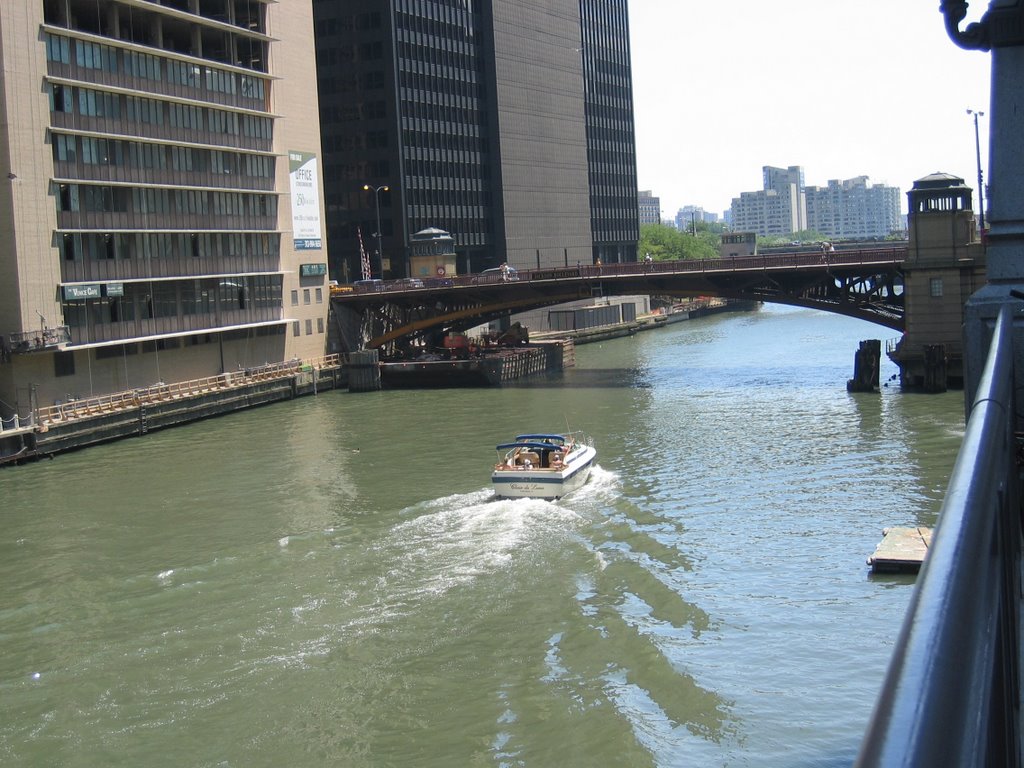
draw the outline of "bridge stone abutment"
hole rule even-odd
[[[946,173],[935,173],[916,181],[908,193],[909,211],[909,246],[904,268],[905,327],[903,336],[895,346],[888,349],[888,356],[899,366],[901,387],[943,392],[948,387],[962,387],[964,378],[964,345],[963,340],[964,306],[970,296],[986,282],[985,245],[979,240],[972,202],[972,191],[961,178]]]

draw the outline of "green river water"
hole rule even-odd
[[[502,389],[320,394],[0,471],[0,764],[7,766],[446,766],[846,766],[854,759],[908,601],[914,578],[872,576],[865,562],[888,525],[933,525],[963,431],[962,394],[910,395],[891,385],[878,394],[847,394],[857,342],[891,332],[845,317],[767,306],[756,312],[722,315],[577,349],[578,367],[554,378]],[[599,462],[587,486],[559,502],[493,499],[488,483],[495,445],[521,432],[563,430],[568,426],[593,436]]]

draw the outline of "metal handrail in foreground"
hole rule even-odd
[[[1012,314],[1004,306],[996,322],[989,353],[930,548],[912,597],[890,665],[856,763],[863,768],[903,766],[1019,766],[1019,618],[1021,541],[1019,483],[1014,432]]]

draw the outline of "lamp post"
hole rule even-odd
[[[966,113],[973,116],[976,145],[977,175],[978,179],[979,221],[979,230],[984,234],[985,226],[985,216],[983,186],[983,179],[981,163],[978,118],[984,116],[984,112],[968,109],[967,108]]]
[[[1020,183],[1024,170],[1024,153],[1020,152],[1019,137],[1024,134],[1024,111],[1018,107],[1024,100],[1024,6],[1021,0],[992,0],[980,21],[960,26],[967,14],[968,4],[965,0],[941,0],[940,9],[945,19],[946,30],[953,42],[965,50],[991,51],[991,84],[988,116],[989,120],[988,178],[992,194],[987,206],[985,225],[988,232],[985,249],[985,271],[988,282],[969,297],[964,310],[964,381],[965,403],[973,403],[984,370],[992,325],[1003,306],[1009,306],[1015,312],[1021,308],[1019,294],[1024,293],[1024,187]],[[1017,365],[1024,357],[1024,329],[1014,327],[1014,354]],[[1018,415],[1015,424],[1024,424]]]
[[[380,275],[383,279],[383,264],[381,244],[380,201],[380,191],[390,191],[387,185],[374,186],[369,184],[364,184],[363,189],[367,191],[373,190],[375,194],[376,224],[376,232],[374,233],[377,243],[377,251],[378,261],[380,265]]]

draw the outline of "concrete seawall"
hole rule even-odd
[[[336,364],[328,367],[305,367],[299,370],[251,378],[247,376],[225,376],[223,385],[196,392],[172,393],[170,386],[162,391],[153,389],[134,399],[120,399],[115,403],[71,404],[58,411],[49,408],[37,426],[0,432],[0,464],[23,462],[122,438],[144,435],[152,431],[258,406],[346,386],[347,380],[343,367]]]

